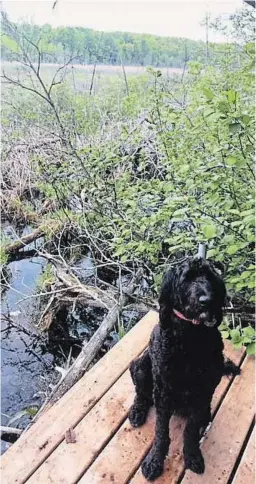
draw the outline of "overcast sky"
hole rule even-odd
[[[155,1],[142,0],[138,1],[130,0],[125,2],[120,0],[111,1],[105,0],[98,1],[76,0],[58,0],[57,6],[53,9],[54,0],[4,0],[2,4],[4,9],[12,20],[16,21],[22,19],[30,20],[37,24],[49,23],[53,26],[63,25],[68,26],[81,26],[106,31],[124,31],[142,33],[148,33],[166,36],[183,37],[205,40],[205,28],[199,25],[204,18],[207,10],[213,17],[223,14],[227,16],[243,5],[242,0],[177,0]],[[222,36],[210,32],[210,41],[223,41]]]

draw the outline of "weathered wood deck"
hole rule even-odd
[[[72,484],[127,483],[138,484],[147,483],[140,472],[140,464],[150,447],[154,433],[154,410],[151,411],[147,423],[139,429],[132,429],[127,419],[127,414],[134,397],[133,385],[127,368],[131,360],[140,354],[146,348],[151,330],[158,321],[158,313],[150,312],[108,353],[57,403],[44,414],[39,419],[2,457],[2,484],[28,483],[33,484]],[[188,471],[184,472],[182,452],[182,433],[185,423],[180,419],[173,416],[170,422],[172,441],[164,473],[155,483],[210,484],[254,484],[255,478],[254,384],[254,357],[247,358],[242,351],[236,351],[227,344],[225,350],[226,355],[232,358],[234,362],[241,365],[242,375],[232,381],[224,376],[215,393],[212,408],[214,417],[212,425],[202,443],[202,447],[207,469],[202,477]],[[65,433],[70,427],[74,428],[76,443],[66,443]]]

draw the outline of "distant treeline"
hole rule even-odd
[[[31,41],[37,45],[42,53],[41,61],[49,63],[62,62],[71,57],[76,57],[76,63],[87,64],[100,63],[112,65],[126,65],[168,67],[182,67],[185,61],[191,60],[204,63],[208,55],[213,62],[216,52],[226,48],[222,44],[210,44],[207,51],[205,42],[181,38],[163,37],[147,34],[140,34],[121,32],[100,32],[92,29],[79,27],[62,27],[52,28],[48,23],[41,27],[25,23],[13,25]],[[12,52],[16,51],[15,58],[17,57],[17,45],[11,45],[13,38],[10,32],[6,31],[3,26],[2,31],[4,35],[2,43],[2,60],[13,60]],[[34,51],[35,61],[36,61],[36,51]]]

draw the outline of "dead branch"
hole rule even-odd
[[[9,434],[7,435],[13,434],[17,435],[17,437],[18,435],[19,437],[22,432],[22,430],[17,428],[2,426],[0,426],[0,431],[1,435],[4,434]]]
[[[90,97],[92,94],[93,87],[95,75],[96,72],[97,62],[95,62],[93,67],[93,71],[91,81],[89,92]]]
[[[137,273],[127,287],[125,293],[120,298],[118,302],[110,310],[100,326],[94,334],[89,342],[85,342],[79,355],[64,377],[60,381],[56,386],[49,397],[43,405],[33,421],[37,420],[40,414],[49,408],[65,394],[83,375],[97,354],[106,338],[118,320],[119,316],[129,299],[129,295],[133,293],[137,284],[141,279],[143,275],[142,269],[139,269]]]
[[[54,256],[44,251],[45,252],[38,251],[38,255],[46,259],[54,265],[55,269],[55,275],[58,282],[57,283],[58,290],[52,289],[50,300],[45,308],[38,324],[38,326],[43,331],[48,330],[51,325],[55,315],[58,310],[63,303],[75,303],[79,302],[85,304],[103,308],[109,310],[115,305],[117,304],[116,297],[116,292],[114,288],[109,289],[105,291],[98,287],[91,286],[81,283],[79,279],[75,276],[65,261],[61,256]],[[59,292],[62,287],[63,291]]]
[[[39,238],[45,235],[45,228],[39,226],[36,230],[29,234],[24,236],[12,243],[4,246],[4,250],[6,254],[11,254],[23,248],[27,245]]]

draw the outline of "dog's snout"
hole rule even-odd
[[[199,297],[199,301],[202,306],[204,306],[210,303],[211,299],[212,298],[208,295],[203,295]]]

